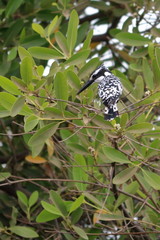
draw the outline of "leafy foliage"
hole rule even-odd
[[[0,174],[0,239],[65,239],[69,240],[78,239],[126,239],[157,239],[160,235],[160,209],[159,202],[160,178],[159,174],[160,146],[159,136],[160,132],[159,116],[160,88],[160,57],[158,20],[160,7],[159,1],[143,1],[116,0],[108,1],[97,0],[83,1],[72,1],[68,0],[50,1],[5,0],[0,3],[1,22],[0,39],[2,53],[0,59],[0,129],[1,161]],[[96,99],[97,87],[92,86],[77,96],[77,92],[92,72],[101,62],[105,61],[116,76],[120,78],[123,85],[123,96],[119,103],[120,115],[109,123],[103,119],[102,108]],[[106,32],[102,34],[96,35],[93,30],[104,25],[108,26]],[[88,6],[96,8],[96,14],[87,15]],[[144,22],[147,27],[141,27]]]

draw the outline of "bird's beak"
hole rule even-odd
[[[90,80],[86,82],[82,88],[78,91],[77,96],[79,94],[91,85],[94,81],[95,80]]]

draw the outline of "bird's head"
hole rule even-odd
[[[79,94],[87,88],[93,83],[96,82],[100,82],[106,77],[112,74],[108,69],[105,64],[103,64],[99,66],[96,70],[92,72],[89,79],[84,85],[78,92],[77,94]]]

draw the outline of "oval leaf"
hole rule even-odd
[[[0,77],[0,87],[1,87],[8,92],[16,95],[21,95],[21,93],[18,89],[18,88],[12,81],[5,77],[1,76]]]
[[[43,47],[30,47],[28,50],[32,56],[38,59],[46,60],[55,59],[62,59],[65,57],[57,51],[56,50]]]
[[[9,0],[6,7],[5,11],[6,15],[6,17],[8,17],[14,13],[20,6],[23,2],[23,0]]]
[[[22,97],[18,98],[14,104],[11,109],[11,113],[10,113],[12,117],[16,116],[21,110],[22,109],[25,102],[25,97]]]
[[[104,147],[103,150],[104,154],[106,154],[106,156],[109,160],[113,162],[124,163],[131,163],[125,155],[121,152],[111,147]]]
[[[37,23],[32,23],[32,29],[36,32],[42,36],[40,37],[45,37],[45,31],[41,25]]]
[[[127,45],[132,46],[144,46],[145,44],[149,44],[151,41],[147,38],[144,37],[136,33],[132,33],[122,32],[120,33],[119,33],[114,37],[117,39],[121,42]]]
[[[132,178],[132,177],[136,172],[138,168],[136,167],[130,167],[126,169],[117,174],[113,179],[113,184],[122,184]]]
[[[44,209],[49,212],[53,214],[59,216],[57,217],[62,216],[61,212],[58,210],[60,209],[58,209],[54,206],[51,204],[44,201],[41,201],[41,203]]]
[[[69,50],[67,41],[63,34],[60,32],[56,32],[55,34],[55,38],[57,43],[63,52],[66,57],[69,56]]]
[[[73,10],[70,15],[69,24],[68,23],[67,37],[67,41],[69,48],[70,53],[71,53],[75,46],[77,39],[77,32],[79,21],[77,12],[74,10]]]
[[[31,195],[29,199],[29,203],[28,201],[29,207],[31,207],[37,202],[39,194],[38,191],[34,191]]]
[[[20,70],[21,76],[23,80],[26,84],[29,84],[31,82],[33,75],[32,63],[32,59],[30,57],[27,57],[23,58],[23,59],[20,66]]]
[[[82,195],[76,199],[72,204],[70,210],[69,214],[70,213],[71,213],[81,206],[84,201],[84,196]]]
[[[41,223],[47,222],[58,218],[59,216],[49,212],[45,210],[42,210],[42,212],[39,212],[41,213],[37,216],[36,221],[36,222]]]
[[[88,57],[90,53],[90,50],[81,50],[81,51],[75,54],[64,63],[64,64],[69,66],[72,65],[77,65],[85,61]]]
[[[41,164],[46,162],[48,161],[44,158],[38,156],[34,157],[30,155],[29,155],[25,157],[25,160],[32,163]]]
[[[3,181],[4,181],[10,177],[12,175],[8,172],[0,172],[0,182]]]
[[[127,132],[140,134],[145,132],[149,132],[147,131],[152,130],[153,126],[151,123],[143,122],[145,123],[139,123],[131,126],[126,129]]]
[[[27,238],[36,238],[40,236],[32,229],[34,228],[19,226],[13,226],[9,228],[10,231],[15,234],[22,237]]]
[[[154,86],[153,79],[153,73],[146,58],[144,58],[143,61],[143,73],[144,79],[146,83],[147,88],[150,88],[148,89],[153,90]]]
[[[41,145],[50,137],[54,134],[57,129],[59,125],[59,122],[58,124],[54,123],[50,123],[52,124],[49,124],[43,127],[34,134],[30,139],[28,143],[30,147],[31,146],[32,147]]]
[[[17,98],[9,93],[4,92],[0,92],[0,103],[5,109],[10,110],[11,110],[12,107],[16,101]]]
[[[156,190],[160,190],[160,176],[157,174],[156,173],[145,170],[143,170],[143,173],[144,177],[148,184]]]
[[[28,117],[25,119],[25,121],[24,128],[25,132],[29,132],[30,131],[38,124],[39,120],[37,117],[38,116],[32,115]]]
[[[62,100],[60,99],[67,101],[68,99],[68,87],[67,80],[63,73],[62,72],[58,72],[56,75],[54,82],[54,87],[56,98]],[[58,101],[58,105],[61,110],[64,110],[66,106],[67,103],[62,101]]]
[[[50,197],[56,207],[61,213],[61,215],[65,216],[69,215],[68,214],[65,204],[60,195],[56,192],[52,190],[50,192]]]
[[[84,230],[79,227],[73,225],[72,227],[77,234],[83,239],[89,240],[88,239],[88,237]]]

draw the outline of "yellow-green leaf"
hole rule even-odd
[[[64,102],[68,100],[68,87],[67,80],[63,73],[62,72],[58,72],[56,75],[54,82],[54,88],[55,94],[57,99],[59,99],[59,101],[57,101],[57,103],[60,109],[63,110],[64,110],[67,104],[68,103]]]
[[[79,21],[77,12],[74,10],[73,10],[70,15],[70,16],[67,32],[67,44],[68,42],[69,49],[70,55],[75,46],[77,39],[77,32]]]
[[[27,85],[32,81],[33,73],[33,63],[31,58],[30,57],[27,57],[23,58],[23,59],[20,66],[20,70],[21,76],[23,80]]]
[[[57,51],[56,50],[44,47],[30,47],[28,50],[32,56],[38,59],[44,60],[57,59],[62,59],[65,57],[62,54]]]
[[[16,95],[21,95],[21,93],[18,88],[12,81],[5,77],[1,76],[0,77],[0,87],[1,87],[8,92]]]

